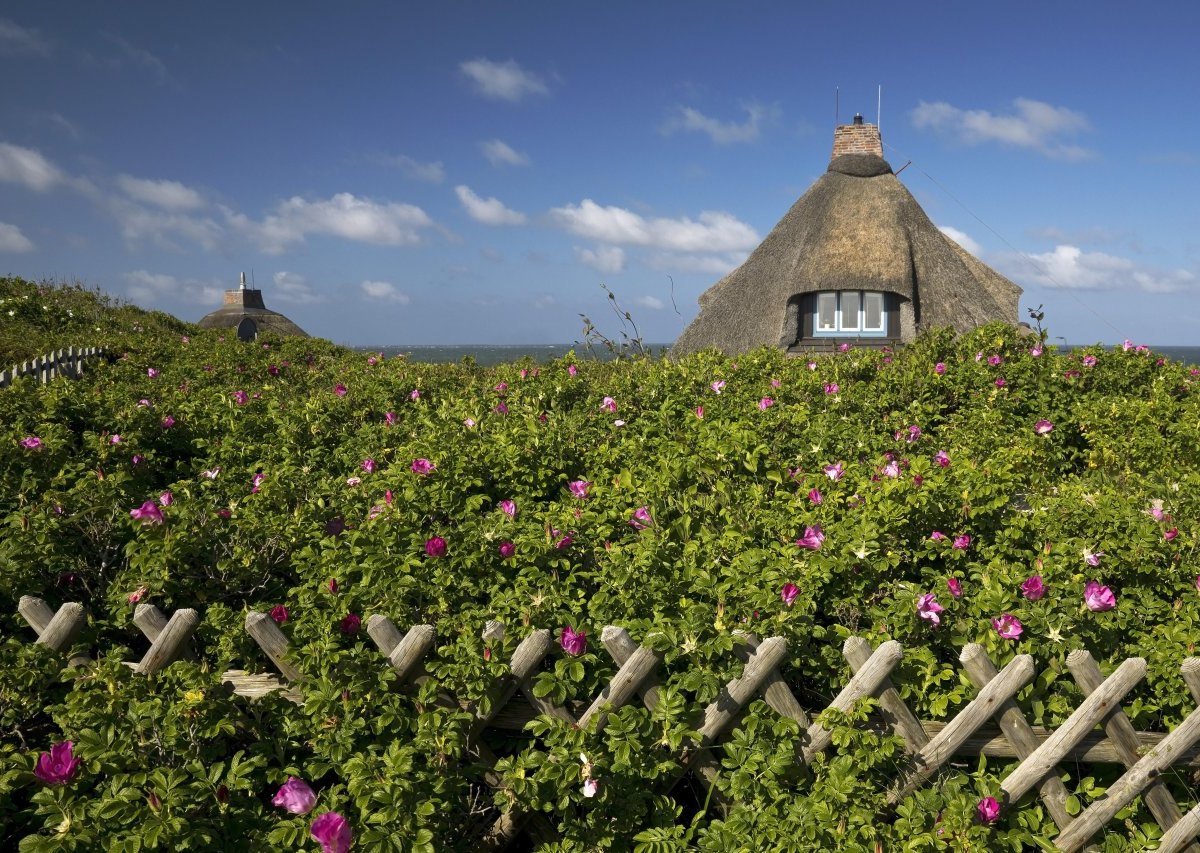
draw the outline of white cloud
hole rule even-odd
[[[274,287],[271,296],[272,300],[276,298],[282,301],[295,304],[310,304],[323,301],[322,297],[315,292],[305,277],[299,274],[286,271],[280,271],[273,274]]]
[[[32,251],[36,246],[23,234],[18,226],[6,223],[0,222],[0,252],[7,252],[18,253]]]
[[[124,240],[131,245],[147,240],[165,249],[177,251],[181,249],[176,238],[196,244],[209,251],[217,249],[225,238],[226,230],[220,223],[208,216],[182,212],[152,209],[124,197],[113,195],[106,200],[107,208],[118,221]]]
[[[530,94],[548,94],[549,90],[546,84],[538,75],[524,70],[512,59],[502,62],[496,62],[482,58],[461,62],[460,69],[475,85],[480,94],[490,98],[515,102]]]
[[[444,164],[440,161],[424,163],[406,155],[394,155],[379,158],[382,162],[400,169],[408,178],[433,183],[441,183],[445,177]]]
[[[1068,137],[1091,128],[1085,115],[1069,109],[1026,98],[1018,98],[1013,101],[1014,112],[1006,115],[994,114],[985,110],[964,110],[943,102],[920,102],[910,115],[916,128],[928,128],[956,139],[967,145],[992,142],[1033,150],[1050,157],[1067,160],[1086,159],[1094,154],[1087,149],[1062,142],[1061,137]]]
[[[506,208],[504,204],[494,197],[485,199],[481,198],[464,185],[459,185],[454,189],[464,208],[472,219],[491,226],[507,226],[524,224],[526,220],[525,214]]]
[[[4,181],[21,184],[34,191],[43,192],[64,181],[64,174],[39,152],[35,150],[5,143],[0,143],[0,181]]]
[[[360,286],[365,295],[371,299],[381,301],[388,301],[403,305],[409,304],[410,297],[396,288],[393,284],[383,281],[364,280]]]
[[[728,252],[721,255],[697,254],[657,253],[648,258],[648,264],[651,268],[666,272],[695,272],[723,276],[740,266],[748,255],[745,250],[740,252]]]
[[[740,124],[732,121],[724,122],[705,115],[694,108],[682,106],[678,107],[676,113],[665,122],[662,128],[663,133],[671,133],[676,131],[699,132],[707,134],[714,143],[721,145],[754,141],[759,137],[762,124],[778,116],[778,108],[752,103],[743,107],[748,118]]]
[[[127,291],[132,298],[142,303],[154,303],[170,297],[177,297],[192,303],[214,305],[222,301],[224,289],[220,283],[214,280],[204,281],[194,279],[182,280],[168,274],[153,273],[143,269],[126,273],[122,276],[129,284]]]
[[[660,299],[656,297],[648,295],[644,295],[634,298],[633,303],[637,306],[651,310],[661,310],[665,307],[665,303]]]
[[[530,161],[527,155],[512,148],[500,139],[484,141],[479,144],[484,155],[492,165],[509,165],[520,166],[529,165]]]
[[[587,249],[578,247],[574,249],[576,259],[581,263],[605,274],[618,274],[624,271],[626,258],[624,250],[615,246],[602,246],[595,249]]]
[[[380,245],[407,246],[419,244],[423,238],[418,229],[432,226],[433,222],[421,208],[408,204],[388,202],[380,203],[348,193],[338,193],[330,198],[312,201],[296,196],[279,204],[274,213],[257,222],[241,214],[226,210],[226,217],[231,227],[255,240],[264,252],[272,254],[282,253],[290,244],[303,242],[308,235],[330,235],[353,241]]]
[[[557,300],[553,295],[547,294],[541,294],[534,299],[533,303],[536,308],[540,309],[544,309],[552,307],[557,304]]]
[[[41,36],[38,30],[24,27],[6,18],[0,18],[0,53],[30,53],[45,56],[50,54],[50,48],[48,42]]]
[[[1020,277],[1049,288],[1086,290],[1109,289],[1139,290],[1151,293],[1170,293],[1197,286],[1197,275],[1185,269],[1163,270],[1140,264],[1127,258],[1099,252],[1088,253],[1075,246],[1058,244],[1053,251],[1044,253],[1025,253],[1016,256],[1008,255],[1000,260],[1011,277]]]
[[[176,181],[141,179],[122,173],[116,178],[118,187],[134,200],[167,210],[178,211],[199,209],[206,203],[198,192]]]
[[[938,226],[939,230],[970,254],[976,257],[980,257],[982,252],[982,247],[972,238],[964,232],[950,226]]]
[[[550,210],[550,218],[562,228],[580,236],[606,243],[646,246],[672,251],[691,252],[721,252],[752,248],[761,241],[753,228],[725,212],[707,211],[700,213],[696,221],[686,217],[674,219],[663,218],[647,219],[629,210],[613,206],[602,207],[589,198],[577,205],[568,205]]]

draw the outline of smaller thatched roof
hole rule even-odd
[[[253,333],[250,338],[264,332],[287,336],[309,337],[307,333],[282,314],[265,308],[261,290],[246,287],[245,274],[241,274],[240,288],[224,291],[224,303],[222,307],[208,314],[199,321],[198,325],[205,329],[241,329],[244,322],[248,320],[253,324]]]

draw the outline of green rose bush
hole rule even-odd
[[[964,644],[980,643],[999,667],[1020,653],[1034,656],[1039,674],[1015,699],[1032,725],[1057,727],[1084,698],[1064,666],[1069,651],[1088,648],[1106,673],[1128,657],[1145,657],[1149,675],[1121,703],[1138,729],[1168,731],[1194,709],[1178,668],[1200,641],[1196,520],[1200,481],[1199,371],[1131,345],[1058,354],[1039,336],[993,325],[962,336],[937,331],[896,352],[855,349],[805,360],[764,349],[732,358],[526,361],[494,368],[416,364],[297,339],[240,343],[230,334],[159,328],[112,337],[115,358],[76,381],[20,382],[0,394],[0,832],[19,850],[305,849],[473,850],[503,813],[539,816],[558,840],[525,839],[542,850],[1019,849],[1049,845],[1057,829],[1034,796],[1000,807],[999,782],[1013,761],[963,756],[889,812],[884,793],[907,757],[901,740],[878,724],[876,700],[821,716],[834,745],[804,766],[801,729],[756,699],[711,752],[721,769],[714,782],[671,787],[706,706],[742,668],[735,650],[746,634],[787,640],[782,674],[802,704],[817,716],[851,677],[840,648],[847,637],[900,641],[906,654],[891,679],[919,719],[949,721],[976,693],[957,661]],[[602,731],[538,715],[521,731],[487,730],[478,749],[472,727],[518,644],[536,628],[552,629],[556,649],[532,680],[533,693],[580,715],[618,670],[599,641],[607,624],[663,654],[656,707],[634,702],[611,713]],[[138,603],[200,611],[194,655],[147,677],[127,667],[146,647],[131,618]],[[276,693],[251,701],[222,684],[225,670],[273,671],[242,625],[249,611],[268,613],[288,639],[301,703]],[[86,606],[90,618],[72,653],[93,658],[79,667],[39,645],[16,611],[23,594]],[[437,643],[416,683],[402,686],[365,631],[376,613],[400,626],[432,625]],[[1137,799],[1098,840],[1109,850],[1151,849],[1161,832]],[[1102,795],[1121,767],[1062,768],[1075,811]],[[1198,799],[1184,770],[1165,780],[1185,810]]]

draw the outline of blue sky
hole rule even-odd
[[[828,164],[838,87],[842,123],[859,110],[873,123],[880,84],[885,152],[935,224],[1025,288],[1021,311],[1043,303],[1052,335],[1071,341],[1196,345],[1200,323],[1200,138],[1197,4],[1051,3],[798,4],[794,3],[449,3],[227,3],[2,3],[0,13],[0,273],[85,282],[142,305],[198,320],[245,269],[273,307],[315,334],[346,344],[523,343],[576,341],[584,312],[615,334],[601,283],[609,285],[648,341],[670,342],[696,314],[698,294],[743,260]]]

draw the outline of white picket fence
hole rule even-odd
[[[0,388],[5,388],[18,378],[34,375],[39,383],[44,384],[59,376],[78,378],[83,374],[86,362],[106,355],[106,350],[96,347],[80,348],[70,347],[47,354],[0,372]]]

